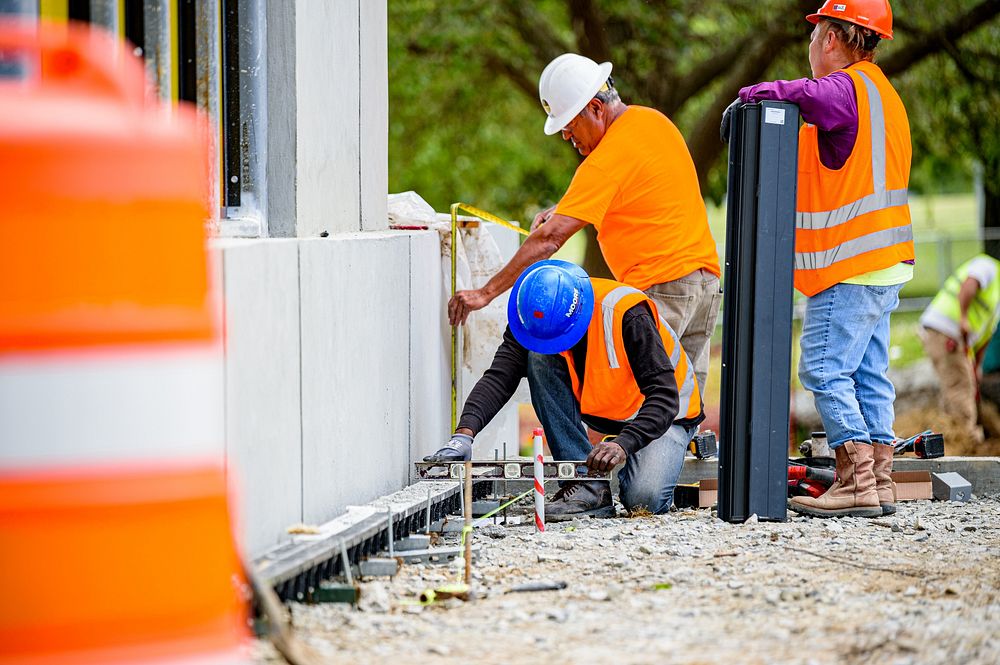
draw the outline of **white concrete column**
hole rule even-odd
[[[387,7],[385,2],[361,0],[360,108],[361,214],[361,230],[383,230],[388,228],[387,209],[388,177],[388,116]]]
[[[331,234],[386,229],[388,104],[387,65],[387,12],[385,0],[296,0],[292,2],[268,1],[268,137],[269,230],[271,236],[315,237],[324,232]]]
[[[297,233],[299,237],[313,236],[325,231],[332,233],[361,230],[360,93],[360,0],[296,0],[296,59],[295,82],[297,102]]]

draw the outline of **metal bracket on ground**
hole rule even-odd
[[[447,563],[455,558],[464,556],[464,546],[456,546],[452,547],[440,547],[423,550],[415,550],[398,553],[398,557],[405,563],[442,564]],[[477,559],[481,546],[477,544],[473,544],[471,548],[473,560]]]

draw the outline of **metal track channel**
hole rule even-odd
[[[448,515],[461,512],[459,483],[446,480],[436,482],[423,481],[365,506],[350,508],[347,513],[320,527],[320,534],[294,536],[291,541],[281,544],[254,560],[254,569],[262,582],[273,587],[282,601],[310,602],[321,582],[345,576],[342,551],[346,551],[353,575],[358,575],[358,564],[363,560],[388,549],[389,537],[395,542],[415,533],[424,533],[427,524],[428,498],[430,503],[430,521],[434,522]],[[492,482],[475,482],[474,498],[486,497],[492,490]],[[390,536],[388,510],[392,508],[392,528]]]

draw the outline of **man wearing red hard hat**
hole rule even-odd
[[[812,392],[836,460],[839,480],[821,498],[794,497],[788,506],[796,512],[823,517],[847,515],[872,517],[895,512],[894,487],[891,478],[895,388],[887,377],[891,312],[897,308],[900,288],[913,277],[914,247],[907,196],[911,156],[910,130],[902,100],[874,60],[879,41],[892,38],[892,13],[888,0],[829,0],[806,19],[814,25],[808,52],[813,78],[762,83],[741,89],[739,102],[782,101],[796,103],[806,124],[800,129],[795,252],[795,287],[808,297],[801,338],[800,381]]]

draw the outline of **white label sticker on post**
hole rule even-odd
[[[765,123],[768,124],[785,125],[785,110],[780,108],[765,108]]]

